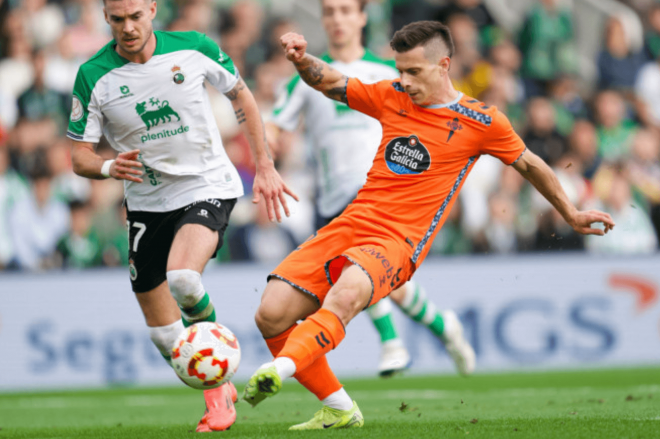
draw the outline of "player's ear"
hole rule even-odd
[[[443,72],[445,73],[449,72],[451,65],[451,60],[452,59],[447,56],[443,57],[439,60],[439,65]]]
[[[104,16],[104,20],[105,18],[106,23],[110,24],[108,14],[104,6],[103,10]]]
[[[368,16],[366,12],[365,11],[361,11],[360,13],[361,17],[361,27],[366,27],[368,20]]]
[[[150,2],[150,17],[152,20],[155,19],[157,12],[157,2],[154,0],[149,0]]]

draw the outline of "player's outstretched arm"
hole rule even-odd
[[[347,90],[348,77],[342,74],[323,61],[313,56],[306,53],[307,42],[302,35],[291,32],[282,36],[280,41],[287,58],[293,63],[303,80],[313,88],[321,92],[328,98],[347,103],[346,88]]]
[[[557,210],[571,227],[580,234],[604,235],[616,225],[609,214],[596,210],[580,211],[571,203],[552,169],[539,157],[527,149],[513,167],[537,189]],[[604,229],[592,228],[591,224],[600,222],[604,224]]]
[[[256,174],[253,186],[253,203],[258,203],[263,195],[267,208],[268,216],[271,221],[277,220],[281,221],[280,203],[287,217],[291,215],[284,194],[288,194],[298,202],[298,197],[284,182],[274,166],[273,159],[268,148],[265,129],[255,99],[241,77],[239,80],[232,90],[226,93],[232,104],[238,122],[249,142],[256,166]]]
[[[73,169],[76,174],[80,176],[92,179],[104,179],[110,177],[119,180],[126,180],[141,183],[143,181],[139,176],[143,174],[139,168],[143,165],[138,161],[139,150],[135,150],[121,153],[111,163],[107,170],[107,175],[102,173],[104,166],[105,160],[94,152],[94,144],[87,142],[82,142],[70,140],[72,145],[72,159]]]

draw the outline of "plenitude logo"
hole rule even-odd
[[[181,125],[177,128],[173,129],[165,129],[156,133],[149,133],[150,130],[161,123],[164,124],[172,122],[174,116],[177,122],[181,121],[179,114],[170,106],[167,100],[162,101],[153,97],[146,101],[137,103],[135,109],[137,113],[146,125],[147,132],[141,136],[141,142],[144,143],[153,140],[167,138],[190,131],[190,127],[186,125]],[[149,104],[150,110],[146,109]]]
[[[178,135],[179,134],[185,133],[189,131],[189,126],[184,126],[182,125],[175,129],[165,129],[160,132],[156,133],[146,133],[141,136],[141,142],[144,143],[153,140],[161,139]]]

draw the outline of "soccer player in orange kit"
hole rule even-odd
[[[323,402],[323,408],[309,421],[290,429],[315,429],[360,427],[365,423],[356,402],[352,400],[329,368],[325,355],[343,340],[346,326],[360,311],[373,304],[407,281],[426,257],[433,239],[442,225],[472,167],[482,154],[489,154],[512,166],[533,184],[578,233],[604,235],[616,225],[608,214],[597,211],[579,211],[571,204],[552,170],[537,156],[527,149],[503,113],[455,90],[448,76],[454,47],[449,29],[438,22],[422,21],[405,25],[391,40],[400,80],[386,80],[369,85],[341,74],[322,61],[305,53],[307,43],[301,35],[289,33],[280,38],[283,48],[305,82],[328,97],[379,120],[383,129],[382,140],[365,184],[352,204],[337,218],[294,251],[271,273],[255,320],[275,358],[273,362],[262,365],[249,380],[243,398],[253,406],[280,391],[284,379],[293,376]],[[604,223],[604,228],[591,228],[595,222]]]

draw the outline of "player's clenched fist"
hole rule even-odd
[[[289,32],[281,37],[280,41],[283,48],[286,56],[288,60],[295,63],[301,60],[305,54],[307,43],[303,36],[293,32]]]
[[[109,173],[111,177],[120,180],[126,180],[141,183],[143,180],[137,176],[142,175],[142,171],[136,168],[142,168],[142,163],[138,161],[137,162],[140,150],[132,150],[132,151],[120,153],[112,164]]]

